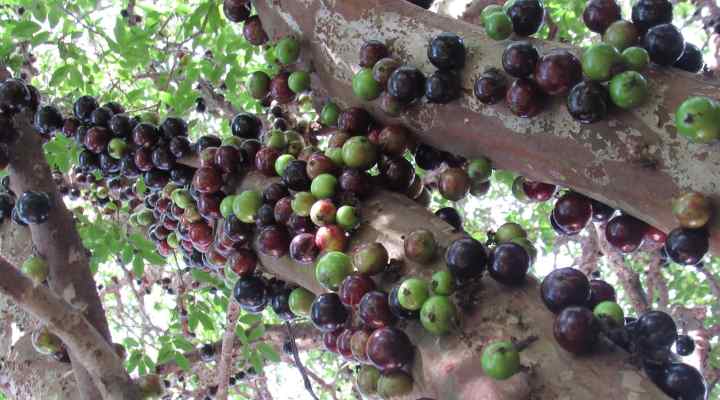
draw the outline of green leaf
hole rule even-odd
[[[130,357],[126,363],[126,368],[128,372],[129,373],[130,373],[136,369],[142,356],[142,353],[138,351],[133,351]]]
[[[262,355],[265,359],[271,362],[280,362],[280,357],[276,350],[266,343],[259,343],[256,348]]]
[[[258,353],[258,352],[254,351],[250,354],[249,360],[251,364],[259,374],[263,369],[264,361],[262,356]]]
[[[162,347],[158,353],[156,364],[160,364],[165,363],[174,358],[176,351],[170,346],[167,345]]]
[[[35,22],[31,21],[22,21],[15,25],[12,31],[12,35],[19,39],[27,39],[31,38],[33,34],[41,29],[41,26]]]
[[[192,343],[182,336],[177,335],[174,339],[174,343],[177,348],[187,352],[194,350],[195,347]]]
[[[248,335],[248,341],[252,342],[260,338],[264,335],[265,331],[265,326],[264,324],[260,324],[260,325],[254,328]]]
[[[185,371],[189,371],[190,369],[190,363],[188,359],[182,354],[180,353],[176,353],[175,356],[175,362]]]
[[[139,278],[143,276],[144,272],[145,264],[143,258],[137,255],[133,258],[133,271],[136,277]]]

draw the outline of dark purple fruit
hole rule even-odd
[[[221,190],[223,182],[221,173],[217,168],[209,167],[203,167],[196,170],[192,183],[194,188],[201,193],[215,193]]]
[[[87,149],[96,154],[101,153],[105,151],[110,140],[112,138],[110,132],[106,128],[98,127],[89,128],[84,139],[84,144]]]
[[[544,13],[544,7],[542,1],[538,0],[516,0],[507,10],[507,14],[511,19],[513,26],[513,31],[520,36],[529,36],[537,32],[542,25]]]
[[[184,119],[176,117],[167,117],[160,126],[160,130],[163,137],[169,140],[175,137],[182,136],[187,136],[188,130],[187,124]]]
[[[316,297],[312,304],[310,314],[310,318],[315,327],[323,332],[332,332],[343,326],[349,317],[349,312],[342,303],[339,296],[335,293],[323,293]]]
[[[571,268],[561,268],[553,271],[544,278],[541,287],[541,297],[544,303],[549,310],[556,313],[567,307],[574,306],[584,306],[588,301],[590,294],[590,284],[586,276],[581,271]]]
[[[166,146],[159,146],[155,148],[152,154],[152,161],[156,168],[167,171],[171,170],[175,165],[175,157],[169,150]]]
[[[280,199],[289,195],[289,192],[286,186],[282,183],[274,182],[266,187],[263,192],[263,202],[274,206]]]
[[[0,110],[9,114],[13,114],[31,106],[32,98],[29,88],[22,80],[10,78],[12,79],[7,79],[0,83]]]
[[[590,280],[590,297],[588,301],[588,308],[592,310],[598,304],[605,301],[610,301],[614,302],[617,300],[616,295],[615,289],[611,285],[605,281],[597,279],[592,279],[594,280]]]
[[[455,240],[450,244],[445,255],[446,264],[453,275],[460,283],[480,277],[488,264],[488,256],[485,247],[478,241],[469,237]]]
[[[389,189],[400,192],[405,192],[410,186],[415,176],[415,170],[410,161],[402,157],[396,157],[394,158],[388,158],[382,161],[379,166],[382,181]]]
[[[156,169],[152,169],[154,170],[147,171],[143,176],[145,183],[150,189],[154,190],[158,190],[163,188],[170,180],[170,176],[168,172]]]
[[[621,9],[615,0],[589,0],[583,13],[583,20],[588,29],[594,32],[602,34],[612,23],[620,19],[621,19]]]
[[[290,243],[290,238],[286,228],[278,225],[274,225],[263,228],[258,234],[255,240],[257,250],[262,254],[277,258],[281,257],[287,254]]]
[[[276,175],[276,172],[274,166],[276,160],[281,154],[277,149],[269,147],[264,147],[258,151],[255,156],[255,165],[256,169],[266,176],[271,177]]]
[[[310,264],[314,262],[319,252],[319,250],[315,243],[315,235],[311,233],[300,233],[295,236],[290,243],[289,250],[290,258],[301,264]]]
[[[575,120],[585,124],[590,124],[602,120],[607,116],[609,100],[609,94],[605,86],[597,82],[591,81],[583,81],[574,86],[571,90],[567,98],[566,106],[569,113]]]
[[[90,120],[92,125],[106,127],[104,128],[109,128],[109,123],[113,116],[113,112],[109,108],[105,107],[99,107],[94,110],[91,114]]]
[[[260,18],[256,15],[250,17],[244,22],[243,31],[243,35],[246,40],[251,44],[255,46],[260,46],[264,44],[268,41],[268,36],[263,27]]]
[[[371,68],[381,59],[389,56],[389,52],[385,44],[379,41],[375,40],[371,40],[364,43],[360,50],[359,61],[359,65],[364,68]]]
[[[291,320],[295,318],[295,316],[290,309],[289,304],[289,299],[292,289],[288,288],[283,288],[280,290],[275,292],[272,296],[270,304],[273,310],[278,317],[282,320],[287,321]]]
[[[233,296],[243,310],[255,312],[262,311],[268,303],[268,288],[265,280],[256,276],[248,276],[240,277],[236,283],[233,290]]]
[[[503,76],[501,72],[496,69],[490,69],[481,75],[476,81],[474,87],[474,95],[479,101],[485,104],[495,104],[501,101],[505,96],[507,89],[507,79]]]
[[[676,349],[676,353],[681,356],[688,356],[694,352],[695,348],[695,342],[691,336],[685,335],[680,335],[677,339],[675,345]]]
[[[488,267],[489,274],[492,278],[501,283],[507,285],[519,285],[524,283],[531,261],[527,251],[520,245],[513,243],[503,243],[494,248],[491,254],[491,260]]]
[[[697,73],[701,71],[704,65],[704,61],[702,52],[698,47],[691,43],[685,41],[685,46],[684,51],[682,55],[673,65],[674,67],[693,73]]]
[[[139,123],[133,130],[133,142],[139,147],[146,147],[148,148],[154,146],[157,142],[159,138],[159,131],[156,126],[148,123]]]
[[[129,139],[132,133],[135,123],[128,115],[124,114],[114,114],[110,120],[109,124],[109,128],[114,136]]]
[[[632,21],[641,32],[645,32],[651,28],[658,25],[672,22],[673,16],[673,4],[668,0],[639,0],[632,8]]]
[[[548,200],[553,197],[557,190],[557,186],[552,184],[542,182],[532,181],[525,179],[522,184],[523,191],[529,200],[537,202],[543,202]]]
[[[622,214],[611,219],[608,222],[605,229],[605,236],[607,241],[614,247],[621,252],[626,253],[630,253],[636,250],[642,242],[647,226],[645,223],[627,214]]]
[[[662,66],[669,66],[675,64],[683,54],[685,47],[685,42],[682,34],[678,28],[668,23],[655,26],[649,29],[643,38],[643,47],[648,51],[651,61]]]
[[[681,363],[673,363],[661,368],[661,372],[657,374],[650,374],[654,381],[662,391],[672,398],[679,400],[704,400],[706,397],[706,383],[701,373],[696,369],[689,365]]]
[[[524,78],[528,77],[534,72],[540,57],[537,49],[529,42],[522,41],[520,42],[514,42],[507,46],[504,51],[502,57],[502,65],[504,70],[510,75],[517,78]]]
[[[419,144],[416,150],[415,155],[415,161],[417,166],[425,170],[433,170],[440,166],[443,160],[443,153],[435,148],[428,145],[423,144]]]
[[[604,222],[609,220],[615,212],[615,209],[605,204],[591,198],[592,214],[592,220],[595,222]]]
[[[387,88],[388,94],[399,101],[402,104],[408,104],[423,96],[425,87],[425,78],[422,72],[415,67],[406,65],[395,70],[391,75],[388,81]]]
[[[358,107],[352,107],[341,112],[338,118],[338,128],[342,131],[354,135],[366,135],[373,121],[372,117],[365,109]]]
[[[389,308],[388,297],[386,293],[378,291],[373,291],[365,293],[357,307],[358,316],[366,326],[375,329],[392,325],[395,321],[395,317]]]
[[[224,14],[229,21],[236,23],[242,22],[246,20],[250,17],[251,11],[251,4],[249,0],[223,0],[223,10]]]
[[[213,147],[219,147],[222,141],[219,137],[211,135],[204,135],[197,139],[195,143],[195,152],[199,154],[203,152],[205,149]]]
[[[289,78],[290,74],[286,72],[280,72],[275,76],[271,79],[270,86],[270,95],[272,99],[276,101],[280,104],[286,104],[291,102],[295,97],[295,93],[290,89],[289,84]]]
[[[342,303],[349,307],[356,307],[361,301],[366,294],[374,290],[375,290],[375,283],[370,277],[358,274],[352,274],[345,278],[340,286],[339,293],[338,291]]]
[[[54,132],[63,128],[64,122],[62,115],[55,106],[44,106],[37,111],[35,115],[34,124],[35,128],[41,133],[45,135],[52,135]]]
[[[569,192],[558,199],[552,212],[552,216],[559,227],[569,235],[577,234],[587,225],[590,220],[592,213],[592,207],[589,199],[579,194],[573,192]]]
[[[81,122],[86,123],[90,122],[92,112],[97,108],[98,108],[98,104],[94,97],[90,96],[82,96],[75,101],[73,109],[74,114]]]
[[[651,351],[663,349],[669,349],[678,338],[677,327],[671,316],[664,312],[653,310],[645,313],[639,318],[633,332],[634,339],[641,350],[646,351]]]
[[[534,77],[536,82],[543,92],[553,96],[566,94],[574,86],[582,80],[582,67],[580,61],[575,55],[564,49],[555,49],[543,55],[536,66]]]
[[[370,362],[380,370],[394,370],[399,369],[411,363],[414,357],[414,349],[412,343],[406,334],[401,330],[390,327],[387,327],[375,330],[368,340],[367,345],[367,355]]]
[[[262,127],[262,123],[259,118],[252,114],[243,112],[236,115],[231,122],[231,131],[234,136],[249,139],[258,139]]]
[[[17,200],[15,206],[17,217],[25,224],[41,224],[47,221],[51,207],[51,202],[49,197],[45,192],[28,191],[21,194]]]
[[[288,163],[283,173],[282,180],[285,185],[291,190],[296,191],[306,191],[310,189],[311,181],[306,171],[307,165],[306,161],[294,160]]]
[[[446,104],[460,97],[461,93],[461,84],[459,75],[453,71],[448,71],[438,70],[427,78],[425,85],[425,96],[430,104],[431,103]]]
[[[707,231],[702,229],[676,228],[669,233],[665,243],[665,249],[668,256],[671,260],[679,264],[686,265],[697,265],[708,251],[709,247],[709,235]]]
[[[597,340],[600,326],[592,311],[584,307],[572,306],[566,308],[556,316],[554,327],[554,336],[559,345],[565,350],[576,355],[585,354],[589,353],[592,349]]]
[[[428,46],[427,55],[429,61],[437,68],[441,70],[453,70],[460,69],[465,65],[466,52],[463,39],[456,34],[446,32],[438,35],[432,38]]]
[[[529,79],[521,78],[513,82],[507,91],[506,96],[506,101],[512,113],[519,117],[528,118],[535,116],[542,110],[544,100],[542,91],[535,82]]]
[[[455,208],[449,207],[445,207],[437,210],[434,214],[450,225],[458,231],[462,230],[462,218],[459,212]]]

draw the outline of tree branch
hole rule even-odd
[[[131,380],[120,359],[106,340],[89,322],[78,309],[72,306],[43,285],[35,286],[32,281],[0,256],[0,275],[4,277],[0,281],[0,291],[11,298],[27,311],[33,314],[50,328],[60,338],[77,360],[90,374],[96,386],[100,391],[104,399],[137,399],[140,395],[139,389]]]
[[[227,310],[227,324],[221,347],[220,358],[217,364],[218,387],[218,391],[216,395],[216,400],[226,400],[228,395],[229,376],[230,374],[232,357],[234,352],[235,330],[240,310],[239,304],[231,300]]]

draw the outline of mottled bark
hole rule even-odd
[[[516,118],[504,104],[485,106],[474,98],[472,90],[476,77],[489,67],[501,67],[501,54],[509,41],[493,41],[476,25],[428,12],[403,1],[365,0],[324,1],[320,0],[256,0],[256,8],[271,39],[292,33],[302,41],[304,58],[314,67],[313,86],[317,97],[328,96],[344,106],[363,105],[384,123],[403,123],[412,129],[423,142],[470,158],[482,155],[489,157],[497,168],[512,170],[535,180],[550,182],[574,189],[627,212],[665,231],[678,226],[671,213],[671,198],[682,191],[691,189],[707,194],[716,202],[720,201],[720,153],[717,146],[692,144],[675,132],[673,117],[677,106],[690,95],[717,95],[718,84],[700,75],[694,75],[675,69],[648,69],[646,75],[650,83],[651,95],[647,104],[632,111],[613,110],[606,121],[587,126],[575,122],[567,112],[562,97],[547,99],[543,113],[533,119]],[[352,95],[351,80],[358,68],[358,52],[364,41],[373,39],[386,42],[394,56],[430,75],[435,69],[427,60],[426,48],[429,37],[444,31],[456,32],[463,37],[469,54],[463,73],[463,98],[448,105],[418,104],[398,118],[390,118],[381,112],[378,101],[362,102]],[[569,45],[531,40],[542,51]],[[720,251],[720,234],[711,237],[713,251]],[[713,221],[711,229],[716,233],[720,223]]]

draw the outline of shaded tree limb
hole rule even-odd
[[[235,333],[235,329],[240,312],[240,308],[237,302],[230,300],[227,311],[227,324],[221,346],[220,357],[217,364],[218,388],[216,396],[216,400],[226,400],[228,395],[229,376],[230,374],[232,356],[234,352]]]

